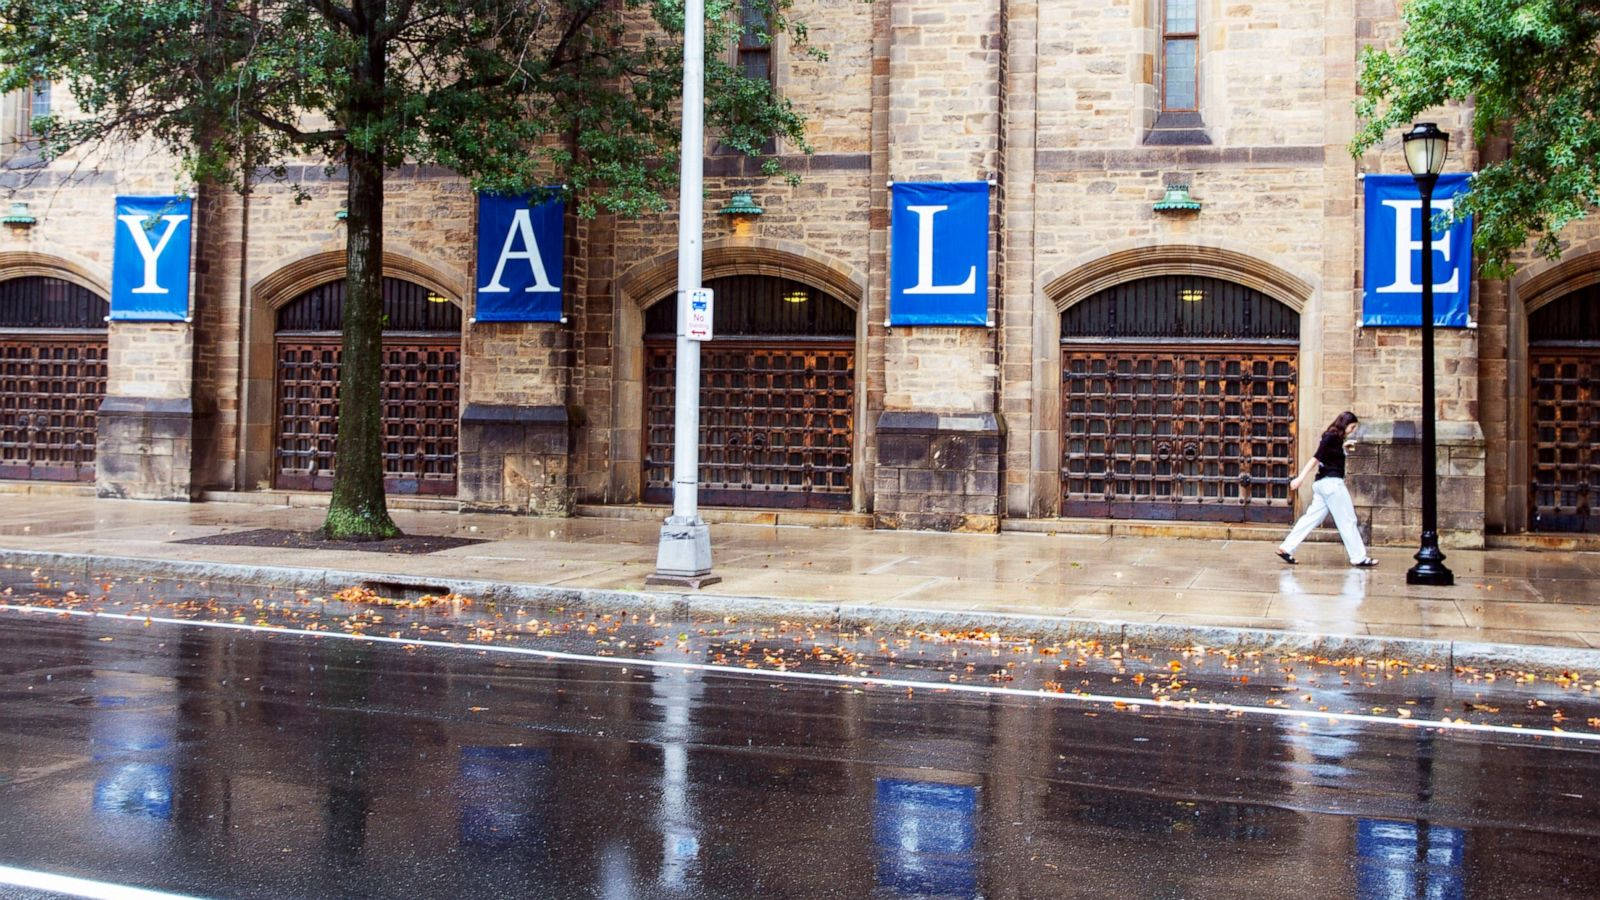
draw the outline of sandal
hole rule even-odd
[[[1280,549],[1276,551],[1277,556],[1289,565],[1296,565],[1297,561],[1293,555]]]
[[[1360,561],[1352,564],[1352,566],[1366,568],[1375,567],[1379,564],[1378,560],[1370,557],[1367,557]]]

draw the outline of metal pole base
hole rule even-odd
[[[720,576],[710,575],[712,566],[709,526],[697,517],[686,521],[677,517],[667,517],[661,528],[656,572],[646,578],[646,583],[653,585],[672,585],[696,588],[721,581]]]
[[[1425,544],[1415,555],[1416,564],[1407,571],[1407,585],[1452,586],[1455,582],[1453,574],[1443,563],[1445,556],[1436,545]]]

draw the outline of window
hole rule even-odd
[[[38,118],[50,115],[51,111],[51,83],[45,79],[34,82],[31,99],[31,118]]]
[[[1208,145],[1212,142],[1204,126],[1199,107],[1199,59],[1198,0],[1157,0],[1160,14],[1158,28],[1153,35],[1157,43],[1153,108],[1147,111],[1154,114],[1144,139],[1146,145]]]
[[[740,11],[741,30],[737,55],[737,65],[746,78],[771,81],[771,44],[766,12],[757,0],[742,0]]]
[[[1197,58],[1198,38],[1196,0],[1163,0],[1161,61],[1161,108],[1163,112],[1197,111]]]

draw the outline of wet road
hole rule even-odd
[[[875,897],[1278,896],[1454,897],[1591,896],[1600,880],[1600,744],[1568,736],[1448,731],[1338,716],[1338,712],[1406,706],[1417,721],[1491,711],[1532,728],[1557,703],[1580,723],[1593,711],[1547,684],[1451,687],[1426,673],[1402,674],[1404,701],[1366,667],[1253,666],[1184,657],[1130,661],[1099,647],[1077,668],[1044,650],[983,642],[802,635],[691,623],[535,623],[556,659],[519,655],[500,645],[432,646],[252,630],[283,597],[255,607],[247,591],[210,609],[223,628],[140,620],[0,612],[0,865],[201,896]],[[1174,662],[1207,693],[1239,704],[1224,713],[1150,702],[1149,681],[1177,682]],[[386,610],[375,631],[457,638],[464,636],[426,613]],[[1129,691],[1123,704],[1024,693],[1066,671],[1088,691]],[[798,679],[870,672],[927,685]],[[1297,718],[1274,714],[1273,700],[1329,709],[1331,715]],[[320,617],[323,627],[349,629],[349,618]],[[772,663],[787,648],[796,664]]]

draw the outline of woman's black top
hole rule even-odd
[[[1332,434],[1325,433],[1314,456],[1321,465],[1314,481],[1326,478],[1345,478],[1346,456],[1344,449],[1344,435],[1336,433]]]

